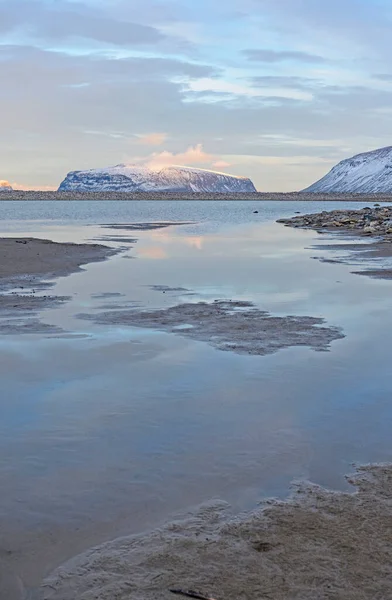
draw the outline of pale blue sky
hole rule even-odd
[[[217,0],[0,0],[0,51],[2,134],[0,149],[0,178],[25,187],[57,186],[68,171],[138,161],[187,164],[250,176],[260,190],[286,191],[306,187],[343,157],[392,143],[392,2],[382,0]]]

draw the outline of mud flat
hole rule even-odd
[[[301,483],[296,486],[290,499],[286,501],[269,500],[253,513],[231,518],[227,504],[216,502],[202,507],[197,512],[186,515],[149,534],[121,538],[88,551],[55,571],[42,585],[39,596],[45,600],[114,600],[127,600],[131,598],[143,600],[169,600],[175,597],[169,589],[195,590],[218,600],[258,599],[285,600],[313,600],[317,599],[352,600],[383,600],[391,597],[392,583],[392,551],[391,536],[392,510],[392,467],[388,465],[363,466],[348,480],[357,488],[356,493],[338,493],[310,484]]]
[[[65,302],[68,298],[42,294],[54,284],[50,281],[60,276],[64,276],[80,270],[81,266],[88,263],[104,260],[113,254],[113,250],[105,246],[94,244],[79,244],[57,243],[47,240],[28,238],[0,238],[0,333],[4,334],[25,333],[59,333],[59,329],[40,322],[36,315],[39,311]]]
[[[205,342],[220,350],[250,355],[262,355],[271,354],[281,349],[294,346],[307,346],[317,351],[327,351],[332,341],[345,337],[339,328],[326,326],[323,319],[305,316],[288,316],[282,317],[272,316],[267,312],[258,309],[250,302],[217,300],[210,303],[203,302],[182,304],[164,309],[152,311],[140,310],[111,311],[94,314],[79,315],[80,318],[88,319],[100,324],[116,325],[118,324],[162,330]]]
[[[141,201],[146,200],[165,201],[188,200],[200,200],[211,201],[215,200],[252,201],[274,200],[279,201],[301,201],[318,202],[322,201],[363,202],[392,202],[392,193],[384,194],[322,193],[307,193],[299,192],[281,193],[277,192],[229,193],[211,193],[153,192],[81,192],[67,191],[63,192],[51,191],[13,191],[0,194],[0,201],[14,201],[47,200],[52,201],[56,200],[67,201]]]
[[[340,245],[328,244],[316,247],[326,249],[348,251],[350,256],[359,261],[368,259],[375,261],[375,268],[367,268],[353,272],[359,274],[366,275],[377,278],[392,279],[392,267],[380,265],[380,259],[392,259],[392,207],[367,207],[360,210],[346,210],[324,211],[320,213],[302,215],[291,218],[278,220],[278,222],[290,227],[313,229],[321,233],[331,232],[335,233],[339,232],[348,236],[359,236],[369,243],[357,243],[350,241]],[[348,262],[345,257],[325,262]]]

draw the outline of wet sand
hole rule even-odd
[[[133,309],[103,312],[96,314],[84,314],[79,317],[101,324],[113,325],[117,324],[161,330],[209,343],[219,350],[249,355],[268,355],[282,349],[295,346],[306,346],[318,351],[327,351],[332,342],[344,337],[342,331],[337,327],[325,326],[324,319],[307,316],[295,316],[275,317],[257,308],[250,302],[217,300],[211,303],[202,302],[182,304],[164,309],[151,311]]]
[[[57,570],[42,585],[41,592],[43,600],[91,600],[166,599],[175,598],[169,589],[195,590],[219,600],[262,598],[274,600],[370,600],[391,598],[392,584],[392,466],[363,466],[348,480],[357,487],[356,493],[336,493],[311,484],[302,483],[296,486],[290,499],[286,501],[269,500],[253,513],[231,518],[227,504],[217,502],[204,506],[197,512],[186,515],[149,534],[122,538],[90,550]]]
[[[115,251],[105,246],[96,244],[83,244],[57,243],[47,240],[28,238],[1,238],[0,243],[0,315],[2,319],[0,323],[0,334],[31,333],[60,333],[60,329],[40,322],[36,316],[38,312],[46,308],[53,307],[67,300],[68,298],[49,295],[37,295],[37,293],[49,289],[52,285],[51,280],[61,276],[65,276],[80,270],[82,265],[103,260],[112,255]]]
[[[67,275],[80,269],[81,265],[102,260],[113,254],[113,249],[97,244],[56,243],[48,240],[29,238],[0,238],[0,251],[1,255],[0,272],[1,283],[12,281],[16,283],[17,278],[22,278],[31,283],[38,278],[52,278]]]

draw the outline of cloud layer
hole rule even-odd
[[[290,190],[305,187],[345,156],[373,148],[392,144],[392,46],[390,42],[391,12],[389,0],[331,0],[327,4],[314,0],[228,0],[224,3],[187,0],[133,0],[0,0],[0,53],[2,136],[0,147],[1,177],[28,187],[57,186],[68,171],[142,160],[149,162],[195,164],[251,177],[260,190]]]

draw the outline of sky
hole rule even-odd
[[[0,0],[0,105],[1,115],[0,178],[19,188],[55,189],[69,171],[128,163],[182,164],[251,177],[259,191],[298,191],[318,179],[343,157],[392,144],[392,4],[391,0],[171,0]]]

